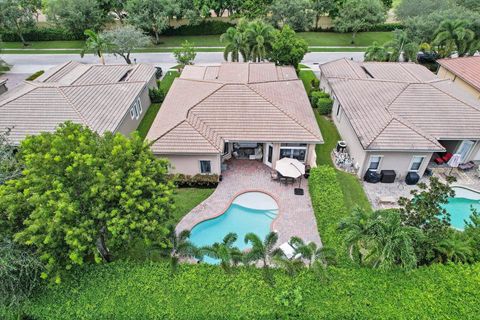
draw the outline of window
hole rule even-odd
[[[207,174],[211,173],[211,161],[207,160],[200,160],[200,170],[202,174]]]
[[[273,151],[273,147],[270,143],[268,146],[268,155],[267,159],[268,163],[272,164],[270,163],[272,163]]]
[[[230,143],[226,142],[224,144],[224,150],[223,154],[225,155],[229,153],[229,144]]]
[[[134,119],[135,117],[135,112],[134,108],[131,108],[130,111],[131,119]]]
[[[137,98],[133,104],[132,109],[131,107],[130,113],[133,120],[135,118],[138,119],[140,114],[141,114],[143,110],[142,109],[140,98]]]
[[[307,148],[307,144],[302,144],[286,143],[281,145],[280,150],[280,159],[287,157],[296,159],[302,162],[304,162],[306,159]]]
[[[378,171],[382,158],[382,156],[371,156],[370,159],[368,170],[377,171]]]
[[[417,172],[420,168],[423,162],[425,157],[423,156],[413,156],[412,159],[410,166],[409,171],[413,172]]]

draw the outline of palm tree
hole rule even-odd
[[[368,240],[366,236],[371,223],[371,213],[364,210],[358,207],[356,207],[352,212],[350,216],[340,222],[339,229],[345,232],[344,238],[348,248],[350,260],[355,261],[357,260],[361,263],[363,263],[363,256],[362,252]]]
[[[224,60],[227,61],[230,54],[232,62],[239,62],[240,54],[245,62],[248,58],[248,48],[246,38],[242,32],[233,27],[229,27],[225,33],[221,35],[220,40],[222,42],[227,42],[224,51]]]
[[[364,56],[364,61],[378,61],[382,62],[388,60],[388,53],[386,49],[382,46],[378,45],[378,43],[377,42],[373,42],[373,44],[366,49]]]
[[[257,62],[264,61],[266,57],[268,51],[271,47],[271,40],[272,42],[274,28],[269,24],[263,22],[259,20],[257,20],[248,24],[245,33],[248,44],[249,50],[249,57],[252,61]]]
[[[414,244],[423,237],[419,228],[403,225],[401,219],[400,214],[396,211],[389,210],[385,211],[377,211],[374,216],[373,221],[366,236],[371,238],[369,252],[366,260],[370,262],[374,268],[389,269],[399,266],[404,269],[410,269],[416,267],[417,263],[417,258]]]
[[[214,259],[220,259],[220,266],[228,273],[234,265],[235,266],[242,261],[242,252],[238,248],[233,246],[238,237],[236,233],[229,233],[224,237],[223,241],[219,243],[215,243],[210,246],[206,246],[200,249],[200,253],[203,255],[206,255]]]
[[[316,262],[325,267],[334,261],[335,253],[333,249],[326,248],[322,246],[317,246],[316,242],[310,242],[306,244],[301,238],[297,237],[292,237],[290,242],[295,249],[296,254],[300,254],[303,259],[307,260],[310,267],[312,267]]]
[[[102,64],[105,64],[103,53],[108,50],[108,43],[101,34],[98,34],[88,28],[84,33],[87,37],[85,45],[80,54],[82,59],[87,51],[92,51],[94,55],[99,57]]]
[[[384,49],[388,52],[389,56],[389,60],[392,62],[407,61],[416,61],[417,56],[419,49],[419,45],[408,38],[406,31],[397,29],[394,33],[393,39],[384,44]]]
[[[177,271],[178,265],[180,258],[199,258],[200,256],[199,250],[193,243],[189,241],[190,234],[190,230],[184,230],[177,235],[174,229],[172,227],[170,234],[170,240],[171,246],[170,259],[173,273]]]
[[[464,239],[460,233],[456,231],[452,231],[450,235],[441,241],[435,246],[434,250],[437,256],[435,260],[439,262],[445,263],[450,261],[455,263],[462,262],[470,262],[473,252],[469,242],[465,239]]]
[[[442,48],[443,54],[445,56],[450,56],[456,49],[458,56],[462,57],[478,48],[479,43],[474,32],[468,28],[468,22],[465,20],[460,20],[446,20],[441,23],[435,34],[434,43]]]
[[[273,259],[275,263],[275,265],[283,269],[288,275],[293,277],[297,275],[305,266],[304,262],[300,259],[296,257],[295,257],[291,259],[287,258],[284,253],[280,250],[277,250],[273,256]]]
[[[278,240],[278,234],[274,232],[270,232],[265,238],[263,242],[256,234],[252,233],[246,234],[245,239],[245,244],[251,243],[252,247],[248,252],[244,254],[244,262],[249,263],[255,261],[261,260],[264,268],[268,268],[270,258],[274,256],[278,252],[274,248]]]

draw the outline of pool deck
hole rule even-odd
[[[279,208],[277,218],[273,221],[271,229],[279,234],[278,246],[285,243],[293,236],[297,236],[308,242],[312,241],[321,246],[321,241],[308,190],[308,179],[302,179],[302,188],[306,191],[303,196],[294,195],[294,188],[298,186],[298,182],[292,185],[285,185],[271,179],[270,173],[271,169],[259,161],[249,160],[235,160],[227,162],[228,169],[222,173],[223,179],[212,195],[196,207],[183,218],[176,227],[177,232],[184,230],[191,230],[196,224],[223,214],[237,196],[245,192],[254,191],[264,192],[272,197],[277,201]]]

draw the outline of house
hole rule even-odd
[[[68,62],[49,70],[33,81],[25,81],[14,89],[0,96],[0,130],[11,128],[10,138],[14,144],[18,144],[28,135],[54,131],[59,124],[68,121],[86,125],[101,134],[107,131],[128,134],[136,129],[150,105],[148,88],[156,86],[155,67],[146,64],[128,65],[107,65],[85,64],[74,62]]]
[[[466,91],[473,95],[476,99],[480,100],[480,56],[473,56],[471,57],[467,57],[444,59],[437,60],[439,67],[437,74],[441,79],[449,79]]]
[[[7,81],[7,79],[0,79],[0,95],[6,92],[7,90],[8,92],[8,89],[6,85]]]
[[[320,65],[320,87],[331,94],[334,101],[332,117],[342,137],[346,142],[359,176],[363,176],[367,170],[395,170],[397,177],[404,177],[410,172],[415,172],[422,176],[433,155],[445,152],[460,153],[462,162],[480,159],[480,103],[447,80],[442,80],[421,65],[410,63],[400,63],[358,62],[342,59]]]
[[[284,157],[294,158],[314,167],[316,162],[315,145],[324,143],[302,82],[292,67],[276,66],[270,63],[225,63],[219,66],[186,66],[180,77],[174,81],[146,138],[152,142],[151,149],[157,156],[168,158],[172,165],[172,172],[192,175],[199,174],[220,174],[223,162],[231,158],[258,160],[273,168],[277,160]]]

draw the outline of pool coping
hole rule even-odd
[[[281,211],[281,206],[280,202],[275,195],[267,191],[262,190],[258,189],[247,189],[249,190],[244,190],[237,193],[233,195],[231,199],[219,214],[216,214],[211,217],[202,220],[194,224],[189,230],[191,231],[198,225],[206,221],[212,220],[219,217],[224,214],[225,214],[228,209],[233,203],[236,198],[243,194],[251,192],[257,192],[265,194],[269,196],[273,199],[274,199],[278,207],[278,211],[276,216],[272,221],[270,225],[270,231],[276,232],[273,227],[274,227],[275,223],[280,216],[282,209]],[[208,198],[204,200],[204,201],[208,200]],[[209,196],[210,198],[213,194]]]
[[[457,187],[455,188],[461,188],[466,189],[473,192],[480,194],[480,190],[475,189],[470,187],[458,184],[453,184],[452,183],[451,188]]]

